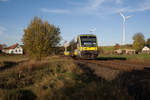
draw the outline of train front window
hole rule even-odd
[[[81,43],[82,47],[96,47],[96,37],[94,36],[81,36],[80,39],[81,39]]]

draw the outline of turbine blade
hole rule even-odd
[[[90,32],[92,32],[96,31],[96,28],[92,28],[91,27]]]
[[[124,19],[125,19],[125,15],[124,17],[123,13],[120,12],[120,14],[123,18]]]
[[[126,16],[126,19],[128,19],[132,17],[132,15],[130,16]]]

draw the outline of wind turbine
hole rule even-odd
[[[123,41],[122,39],[123,46],[125,44],[126,36],[126,20],[132,17],[133,16],[125,16],[121,11],[120,14],[122,16],[123,20]]]
[[[91,27],[90,32],[92,35],[95,30],[96,32],[96,28],[92,28]]]

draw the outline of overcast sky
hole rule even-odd
[[[92,28],[96,28],[96,31],[93,33],[98,36],[98,40],[99,46],[104,45],[113,45],[116,43],[120,43],[121,45],[122,39],[122,19],[118,12],[123,11],[126,16],[131,15],[132,15],[132,18],[128,19],[126,24],[127,28],[126,37],[126,43],[132,43],[132,36],[137,32],[141,32],[145,35],[145,39],[150,38],[150,0],[0,0],[0,43],[4,43],[8,45],[10,45],[16,43],[16,42],[21,43],[21,39],[23,34],[24,34],[23,30],[28,26],[31,20],[35,16],[41,17],[44,20],[48,20],[50,24],[53,24],[60,27],[61,31],[61,35],[64,39],[69,41],[74,38],[79,34],[88,34],[90,29]]]

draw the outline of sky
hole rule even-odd
[[[69,41],[78,36],[76,35],[83,34],[89,34],[91,29],[95,29],[96,30],[92,33],[96,35],[97,35],[98,40],[98,44],[99,46],[110,45],[114,45],[117,43],[121,44],[122,42],[122,22],[123,20],[119,13],[120,11],[124,13],[125,16],[133,16],[127,20],[126,23],[126,43],[128,44],[133,42],[132,38],[134,34],[138,32],[142,32],[145,37],[145,39],[150,38],[150,0],[0,0],[0,44],[2,43],[4,44],[11,45],[17,42],[18,43],[22,44],[21,40],[24,33],[24,29],[29,25],[31,20],[36,16],[37,16],[43,19],[41,20],[47,21],[51,24],[53,24],[58,27],[60,28],[62,38],[65,40]]]

